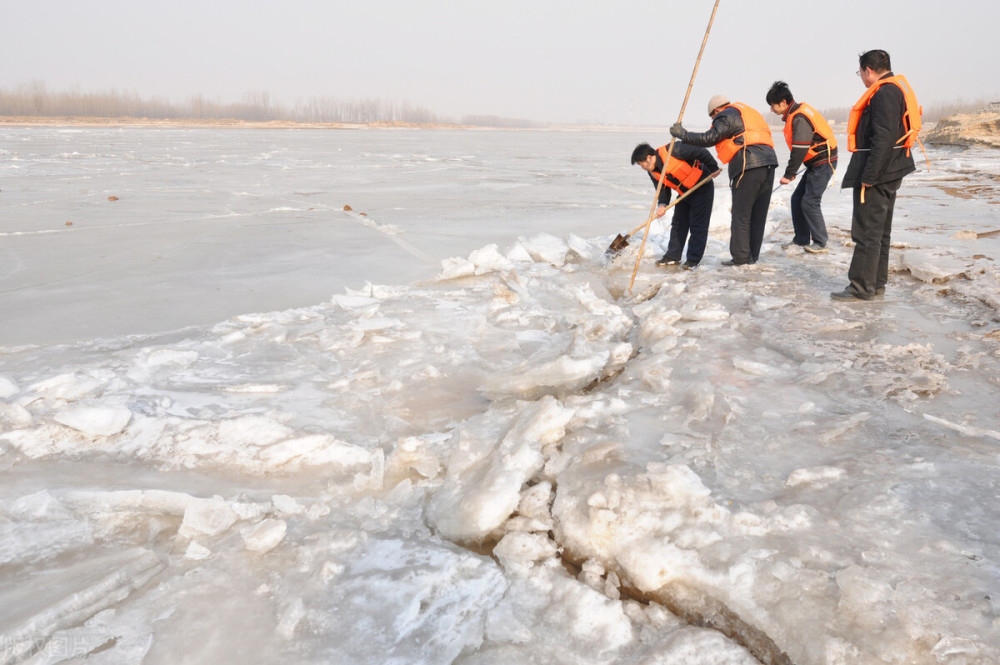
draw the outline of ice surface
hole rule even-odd
[[[653,189],[625,157],[642,137],[626,132],[274,132],[2,129],[0,306],[5,313],[0,368],[0,663],[134,662],[554,663],[992,663],[1000,649],[1000,414],[1000,268],[1000,152],[933,149],[934,170],[908,176],[898,199],[887,297],[865,304],[831,302],[827,292],[843,288],[850,259],[850,197],[832,188],[824,198],[832,251],[819,256],[779,247],[791,235],[787,187],[774,195],[760,264],[727,270],[729,193],[719,182],[707,254],[698,270],[667,272],[651,264],[664,250],[666,223],[654,223],[634,289],[628,290],[638,244],[606,261],[609,240],[644,218]]]

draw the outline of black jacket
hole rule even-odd
[[[688,145],[678,139],[674,144],[671,156],[701,168],[706,177],[718,170],[718,165],[712,154],[707,149]],[[672,191],[665,182],[659,193],[658,200],[658,205],[669,205]],[[654,170],[658,173],[662,173],[664,166],[662,159],[657,153]],[[659,178],[648,172],[650,178],[656,187],[659,183]],[[709,182],[699,188],[712,187]]]
[[[711,128],[705,132],[700,133],[686,132],[683,138],[683,142],[696,146],[708,147],[713,146],[744,131],[744,127],[739,110],[734,107],[730,107],[715,115]],[[742,148],[732,159],[728,165],[728,174],[731,180],[738,179],[745,169],[749,169],[766,166],[777,166],[778,162],[775,151],[771,146],[760,144],[755,144]]]
[[[906,132],[903,123],[905,101],[903,93],[896,85],[886,84],[879,88],[870,99],[869,105],[862,113],[856,131],[856,144],[857,152],[853,153],[842,182],[842,188],[859,187],[863,184],[874,185],[895,181],[915,171],[914,161],[908,150],[897,142]],[[891,71],[881,78],[893,76]]]

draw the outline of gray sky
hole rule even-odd
[[[281,3],[252,0],[175,0],[165,3],[107,0],[92,2],[4,0],[0,32],[0,88],[9,90],[22,83],[43,80],[51,91],[105,92],[113,89],[182,102],[195,93],[222,103],[240,101],[247,92],[267,91],[274,100],[289,106],[318,96],[347,100],[372,98],[415,104],[452,120],[468,114],[489,114],[552,122],[599,122],[667,126],[677,119],[714,0],[417,0],[285,0]],[[797,98],[821,108],[851,106],[862,92],[856,55],[874,47],[890,51],[895,72],[907,75],[925,109],[941,103],[1000,98],[997,49],[1000,2],[920,0],[762,3],[749,0],[722,0],[684,117],[688,126],[708,125],[705,106],[710,95],[720,93],[763,109],[765,91],[776,78],[787,80]]]

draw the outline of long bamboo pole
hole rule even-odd
[[[645,229],[642,242],[637,256],[629,287],[630,294],[634,284],[647,239],[651,222],[655,217],[660,192],[662,188],[667,167],[676,140],[673,136],[668,148],[667,159],[661,172],[660,177],[649,216],[645,224]],[[718,8],[720,0],[716,0],[690,79],[678,118],[677,123],[682,122],[685,111],[697,73]]]

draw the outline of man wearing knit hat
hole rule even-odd
[[[725,95],[715,95],[708,102],[708,112],[713,124],[708,131],[700,133],[688,132],[679,121],[670,128],[671,135],[690,145],[705,147],[714,146],[721,161],[728,164],[732,194],[730,251],[732,256],[731,260],[723,261],[723,265],[743,265],[757,262],[763,239],[766,220],[776,168],[778,164],[770,129],[762,115],[752,108],[740,103],[732,103]]]

